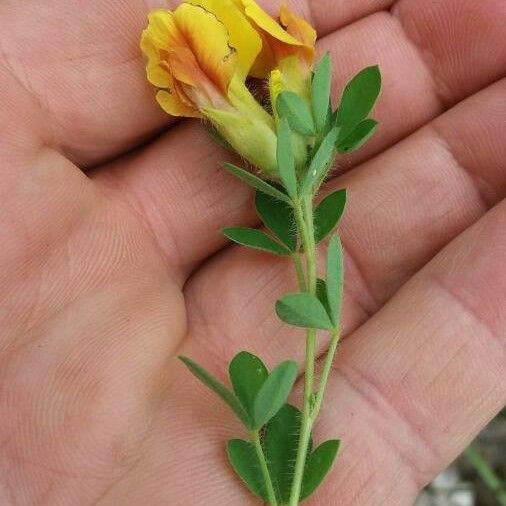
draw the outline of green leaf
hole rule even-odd
[[[300,192],[301,195],[305,195],[312,192],[321,182],[325,177],[334,159],[335,153],[335,144],[339,129],[334,127],[326,136],[323,140],[311,161],[310,165],[304,178]]]
[[[297,181],[294,158],[291,140],[292,133],[286,118],[281,118],[278,130],[277,145],[277,157],[278,169],[281,181],[286,189],[289,196],[294,200],[297,196]]]
[[[320,132],[324,130],[329,110],[331,83],[331,63],[330,54],[327,52],[321,59],[318,64],[314,73],[311,86],[311,98],[314,117],[317,131]]]
[[[224,235],[231,240],[244,246],[269,252],[279,255],[289,255],[292,253],[286,247],[278,243],[272,239],[266,234],[260,230],[241,227],[231,227],[223,230]]]
[[[254,429],[259,429],[275,415],[284,404],[292,388],[297,376],[297,367],[295,362],[291,361],[285,361],[274,368],[259,390],[254,403]]]
[[[330,317],[336,329],[339,325],[342,300],[343,284],[343,256],[342,245],[337,235],[333,235],[328,247],[326,261],[326,278],[327,297]]]
[[[250,428],[251,424],[250,418],[237,398],[232,391],[231,391],[215,377],[188,357],[182,356],[177,356],[197,378],[222,398],[236,414],[246,427]]]
[[[314,212],[314,219],[315,237],[316,243],[321,242],[332,231],[339,221],[344,211],[346,203],[346,189],[340,189],[325,197],[316,208]]]
[[[296,132],[302,135],[309,136],[313,136],[315,132],[314,121],[310,110],[306,102],[294,92],[286,91],[280,94],[276,102],[276,105],[278,113],[281,118],[286,118],[291,128]]]
[[[233,439],[228,441],[227,446],[227,452],[229,460],[233,468],[250,491],[263,501],[267,502],[268,498],[264,483],[263,477],[254,445],[250,442],[239,439]]]
[[[266,426],[263,441],[264,451],[274,489],[278,500],[280,504],[284,504],[288,503],[293,478],[302,417],[300,410],[289,404],[285,404],[269,422]],[[309,441],[308,454],[311,454],[312,440]]]
[[[319,446],[310,454],[304,471],[301,494],[301,500],[305,499],[311,495],[322,482],[325,477],[330,470],[339,450],[340,442],[339,440],[328,440]]]
[[[253,419],[253,408],[256,395],[267,378],[269,374],[267,369],[259,357],[245,351],[242,351],[235,356],[230,363],[229,368],[229,376],[236,396],[242,404],[249,416]]]
[[[337,148],[339,153],[349,153],[358,149],[368,141],[375,132],[378,126],[378,122],[373,119],[365,119],[358,124],[346,138],[337,141]]]
[[[292,206],[289,205],[259,191],[256,191],[255,204],[257,212],[265,226],[269,228],[291,252],[296,252],[297,239],[294,214]]]
[[[325,124],[323,131],[323,136],[327,135],[334,126],[335,122],[335,117],[330,100],[329,99],[328,111]]]
[[[327,292],[327,286],[326,281],[320,278],[317,279],[316,288],[316,296],[320,302],[321,302],[325,309],[328,315],[330,316],[329,301],[328,303]]]
[[[276,312],[279,318],[284,322],[299,327],[330,330],[334,327],[323,305],[316,296],[303,292],[286,295],[276,302]]]
[[[340,126],[341,130],[339,136],[340,140],[346,138],[356,125],[366,118],[372,109],[379,95],[381,88],[381,75],[378,65],[363,69],[349,81],[344,90],[338,110],[336,122],[336,126]]]
[[[223,167],[228,171],[251,186],[282,201],[290,203],[289,197],[285,194],[265,181],[261,179],[247,171],[227,162],[223,162]]]

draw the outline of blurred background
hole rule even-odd
[[[506,408],[486,428],[473,443],[470,448],[432,482],[420,495],[414,506],[506,506]]]

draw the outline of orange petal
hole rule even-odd
[[[147,57],[148,61],[146,69],[149,82],[157,87],[164,88],[168,87],[172,82],[169,69],[165,64],[167,51],[177,40],[181,38],[174,22],[172,13],[166,10],[160,9],[151,12],[148,17],[149,21],[148,27],[143,31],[140,45],[143,52]]]
[[[262,47],[262,42],[260,36],[243,13],[242,6],[238,7],[234,0],[185,0],[189,3],[203,7],[206,11],[210,12],[216,16],[224,25],[229,35],[229,43],[237,51],[238,67],[238,75],[244,81]]]
[[[174,116],[195,117],[202,117],[195,108],[189,107],[182,102],[179,97],[177,93],[173,90],[168,89],[158,91],[156,95],[156,99],[159,104],[165,112],[169,114]]]
[[[235,51],[229,44],[229,36],[226,28],[214,15],[200,6],[184,3],[174,11],[174,19],[180,32],[184,38],[195,59],[205,75],[225,94],[237,66],[237,60]],[[182,54],[179,58],[179,63],[183,64]],[[171,48],[175,52],[179,49]],[[196,74],[191,70],[192,75]]]
[[[267,77],[272,69],[274,69],[277,65],[277,60],[273,45],[273,40],[266,34],[260,33],[262,40],[262,49],[255,62],[250,72],[251,77],[262,79]]]
[[[164,9],[157,9],[150,12],[148,16],[149,21],[148,26],[143,32],[141,40],[141,47],[148,57],[153,58],[158,56],[158,51],[163,49],[167,50],[179,36],[176,24],[175,25],[173,13]]]
[[[316,33],[309,23],[294,14],[285,6],[281,7],[280,15],[282,27],[253,0],[234,0],[238,5],[242,5],[245,13],[257,27],[263,41],[262,49],[250,73],[253,77],[266,78],[273,69],[277,66],[280,61],[292,55],[297,55],[309,63],[313,61],[315,52],[314,47],[316,39]]]
[[[177,81],[173,81],[173,88],[175,91],[180,101],[186,106],[191,109],[195,110],[196,114],[197,113],[197,109],[195,103],[191,100],[187,94],[185,88],[184,90],[184,85]]]
[[[171,72],[175,79],[190,86],[197,87],[202,87],[208,80],[199,65],[193,53],[188,47],[183,46],[181,47],[174,47],[167,53],[165,57]]]
[[[288,33],[289,33],[304,45],[314,49],[317,36],[316,32],[312,26],[307,21],[291,12],[288,8],[286,4],[282,4],[280,11],[280,19],[281,23],[286,29]]]
[[[296,39],[286,31],[268,14],[253,0],[242,0],[242,2],[246,15],[260,28],[275,39],[286,44],[293,45],[301,45],[301,42]]]

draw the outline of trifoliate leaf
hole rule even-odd
[[[266,426],[263,441],[264,451],[273,484],[279,504],[287,504],[289,499],[293,478],[300,432],[302,414],[297,408],[289,404],[285,404]],[[308,454],[311,454],[312,444],[312,440],[309,441]]]
[[[277,159],[279,175],[282,182],[289,196],[293,199],[297,199],[297,179],[295,167],[295,163],[291,139],[292,133],[286,118],[281,118],[278,130],[277,145]]]
[[[381,74],[378,66],[371,66],[362,70],[349,81],[344,90],[338,110],[336,121],[336,126],[342,127],[339,134],[339,141],[346,138],[359,123],[368,116],[374,105],[379,95],[381,87]]]
[[[277,111],[281,119],[282,118],[286,118],[292,130],[302,135],[309,136],[313,136],[315,133],[315,128],[312,115],[307,103],[298,95],[293,92],[285,91],[280,94],[276,103]]]
[[[331,104],[329,100],[329,102],[328,111],[324,128],[322,132],[324,137],[325,136],[326,136],[334,126],[336,117],[332,109],[332,105]]]
[[[227,162],[223,162],[223,166],[226,170],[253,187],[282,201],[290,203],[289,197],[285,194],[265,181],[247,171]]]
[[[268,501],[267,493],[265,488],[263,476],[253,443],[239,439],[233,439],[228,441],[227,446],[227,452],[229,460],[233,468],[251,492],[264,502]]]
[[[326,136],[323,140],[311,161],[308,169],[301,186],[300,195],[306,195],[312,193],[326,176],[334,160],[335,154],[335,144],[338,134],[339,128],[333,128]]]
[[[345,189],[341,189],[332,193],[323,199],[316,208],[314,212],[314,217],[315,239],[317,243],[321,242],[332,231],[339,221],[344,211],[346,203],[346,198],[347,194]]]
[[[230,227],[223,230],[223,234],[228,238],[233,241],[244,246],[265,251],[283,256],[292,254],[289,249],[273,240],[266,234],[260,230],[241,227]]]
[[[296,379],[297,373],[297,367],[295,362],[286,360],[273,369],[261,387],[256,396],[254,404],[254,413],[253,420],[255,429],[259,429],[272,418],[276,414],[286,401]]]
[[[331,63],[330,54],[327,52],[321,59],[318,64],[314,73],[311,86],[311,99],[314,117],[317,131],[320,132],[324,131],[329,111],[331,84]]]
[[[178,357],[197,378],[222,398],[236,414],[246,427],[251,428],[251,420],[242,405],[232,391],[231,391],[214,376],[188,357],[182,356]]]
[[[242,351],[233,358],[229,365],[229,375],[235,394],[252,420],[253,412],[254,402],[258,392],[269,375],[268,370],[259,357],[245,351]]]
[[[276,312],[279,318],[284,322],[298,327],[331,330],[333,326],[329,316],[323,305],[316,296],[303,292],[286,295],[276,302]]]
[[[378,122],[373,119],[365,119],[358,124],[351,132],[348,136],[341,140],[337,141],[336,145],[339,153],[349,153],[358,149],[366,143],[375,132],[378,126]]]
[[[301,493],[301,500],[305,499],[311,495],[322,482],[325,477],[330,470],[339,450],[340,442],[339,440],[328,440],[319,446],[309,455],[304,472]]]
[[[320,278],[317,279],[316,288],[316,296],[320,302],[321,302],[330,318],[330,312],[328,300],[327,295],[327,288],[326,281]]]
[[[257,212],[262,221],[280,240],[292,253],[296,251],[297,238],[293,208],[287,204],[276,199],[257,190],[255,198],[255,204]]]

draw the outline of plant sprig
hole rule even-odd
[[[258,356],[242,351],[235,356],[229,366],[230,386],[225,385],[189,358],[179,357],[193,374],[222,398],[242,422],[249,436],[249,441],[234,438],[227,443],[227,454],[232,467],[252,493],[268,504],[296,506],[316,490],[330,470],[339,450],[339,440],[327,440],[313,450],[312,428],[321,408],[334,357],[339,344],[343,282],[343,253],[339,236],[333,232],[342,217],[347,197],[345,189],[340,189],[328,195],[315,206],[315,199],[338,155],[352,152],[362,146],[375,132],[378,124],[369,115],[380,93],[381,77],[377,66],[367,67],[353,77],[345,87],[338,107],[333,110],[331,102],[331,57],[326,53],[317,66],[312,77],[310,103],[291,91],[283,91],[276,100],[278,183],[268,182],[232,164],[224,164],[227,171],[256,189],[255,208],[267,231],[238,227],[224,229],[224,234],[231,240],[244,246],[279,255],[293,258],[300,291],[280,296],[275,305],[276,314],[286,324],[306,329],[306,347],[303,404],[301,410],[287,402],[297,376],[297,365],[292,360],[284,361],[269,371]],[[330,332],[330,343],[316,388],[315,371],[316,329]],[[325,279],[318,279],[316,273],[316,247],[331,234],[327,250]],[[303,168],[296,167],[292,144],[302,140],[307,148],[308,158]]]

